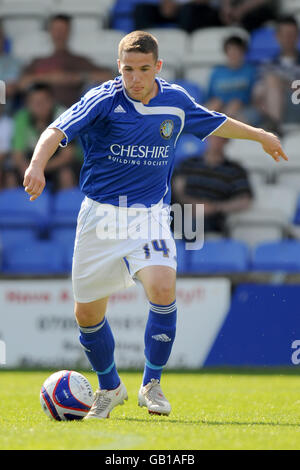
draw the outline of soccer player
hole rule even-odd
[[[204,139],[211,134],[227,138],[249,139],[259,142],[274,160],[287,159],[277,136],[234,120],[197,104],[184,89],[156,77],[163,65],[159,58],[157,41],[150,33],[135,31],[125,36],[120,42],[118,64],[120,76],[88,91],[82,98],[49,126],[41,135],[24,178],[25,190],[33,201],[41,194],[45,186],[44,168],[59,145],[64,147],[77,135],[80,139],[85,156],[81,172],[80,185],[85,197],[79,214],[74,251],[72,274],[76,318],[80,332],[80,342],[99,380],[99,388],[96,392],[93,405],[86,418],[107,418],[112,409],[127,400],[127,391],[118,374],[114,360],[114,338],[105,312],[109,296],[118,290],[132,285],[134,276],[142,283],[149,302],[149,314],[145,332],[145,363],[143,379],[138,395],[138,403],[152,413],[169,415],[171,407],[160,386],[162,371],[170,356],[175,336],[177,315],[175,287],[176,275],[176,248],[169,228],[168,207],[170,200],[170,183],[174,162],[174,148],[183,130]],[[110,236],[117,227],[119,235],[104,237],[99,222],[99,215],[104,215]],[[126,217],[132,205],[140,205],[138,221]],[[152,232],[145,237],[130,236],[140,230],[144,234],[146,225]],[[161,229],[163,234],[153,240],[152,229]]]

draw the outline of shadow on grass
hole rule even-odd
[[[198,420],[170,419],[165,417],[159,419],[159,423],[163,422],[162,419],[166,419],[166,423],[179,424],[197,425],[220,426],[274,426],[291,427],[295,427],[300,428],[300,423],[288,423],[270,422],[266,422],[262,421],[258,422],[253,421],[253,422],[228,421],[212,421],[200,419]],[[143,422],[148,424],[158,419],[157,417],[147,418],[129,418],[131,417],[117,418],[113,418],[117,421],[130,422]]]
[[[207,367],[199,369],[183,369],[165,370],[164,375],[180,374],[201,375],[217,375],[221,374],[226,375],[300,375],[300,366],[281,367],[275,366],[270,366],[252,367],[248,366],[240,367],[225,367]],[[65,364],[64,366],[55,369],[43,368],[24,368],[20,369],[16,368],[1,368],[0,373],[7,372],[23,373],[26,372],[47,372],[51,373],[61,369],[68,369]],[[119,373],[126,373],[131,374],[142,373],[142,369],[131,370],[133,369],[118,369]],[[91,371],[76,369],[80,373],[84,374]],[[70,370],[75,370],[71,368]]]

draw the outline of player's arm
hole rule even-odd
[[[31,196],[29,201],[33,201],[39,197],[45,186],[45,180],[44,171],[47,163],[57,149],[61,141],[65,136],[61,130],[54,128],[47,128],[41,135],[35,149],[29,166],[25,172],[23,184],[27,193]]]
[[[284,160],[288,160],[287,156],[284,152],[281,145],[279,138],[275,135],[262,129],[253,127],[241,122],[228,117],[226,121],[217,129],[212,134],[223,138],[244,139],[251,140],[259,142],[262,146],[265,152],[272,156],[273,159],[278,162],[282,157]]]

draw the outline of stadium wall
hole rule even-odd
[[[241,284],[236,288],[231,299],[231,281],[226,278],[179,278],[177,286],[178,326],[176,339],[168,367],[194,369],[211,366],[292,366],[300,363],[300,318],[297,307],[300,290],[300,286]],[[22,367],[85,368],[89,367],[78,340],[78,329],[73,316],[73,301],[71,280],[67,279],[48,280],[2,280],[0,287],[0,339],[6,350],[6,367]],[[110,297],[108,317],[115,335],[116,345],[116,362],[120,368],[142,369],[144,361],[144,329],[147,317],[147,302],[144,292],[140,284]]]

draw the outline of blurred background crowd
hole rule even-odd
[[[217,247],[225,254],[224,243],[230,243],[229,258],[219,270],[244,271],[251,269],[274,269],[274,257],[280,242],[286,256],[277,262],[286,263],[286,269],[300,271],[300,259],[295,259],[294,250],[299,251],[300,227],[300,114],[299,110],[300,86],[300,1],[294,0],[88,0],[84,2],[75,0],[0,0],[0,78],[6,85],[6,102],[0,104],[0,235],[2,246],[2,271],[7,272],[27,272],[30,264],[20,265],[20,254],[12,258],[10,246],[22,236],[29,242],[42,240],[41,249],[49,253],[59,240],[67,251],[73,240],[77,213],[82,197],[78,189],[79,174],[83,156],[77,141],[64,148],[60,148],[46,167],[47,188],[44,195],[29,208],[21,186],[24,173],[40,134],[61,112],[79,99],[88,89],[117,75],[117,46],[123,35],[135,29],[149,30],[157,37],[164,65],[161,76],[170,82],[183,86],[198,103],[250,124],[276,133],[281,137],[290,162],[276,165],[255,143],[227,141],[211,136],[204,142],[190,135],[183,135],[177,145],[173,192],[173,203],[204,203],[205,229],[207,240],[214,244],[214,256],[220,260]],[[193,266],[183,253],[179,271],[185,272]],[[182,225],[183,238],[193,239],[194,228]],[[206,264],[198,264],[199,257],[195,261],[194,271],[214,269]],[[70,270],[70,260],[61,265],[60,271]],[[263,261],[258,256],[262,245],[266,246]],[[197,224],[197,211],[193,209],[193,222]],[[250,261],[248,249],[255,252]],[[54,242],[52,248],[44,243]],[[179,244],[178,255],[180,260],[181,250]]]

